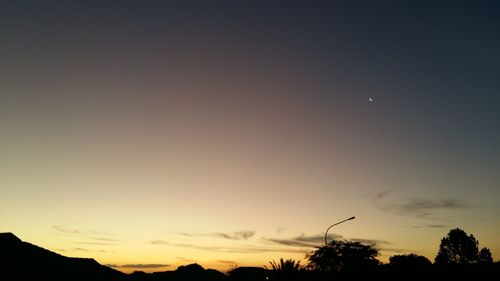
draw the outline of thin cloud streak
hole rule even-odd
[[[353,238],[352,239],[348,239],[355,242],[358,242],[362,244],[373,245],[388,245],[393,244],[390,242],[385,240],[373,239],[354,238]]]
[[[392,253],[411,253],[415,251],[413,251],[408,249],[394,248],[387,247],[385,247],[379,248],[380,251]]]
[[[76,248],[66,249],[53,249],[54,251],[59,252],[89,252],[106,253],[110,251],[102,250],[93,250],[85,248],[81,248],[77,247]]]
[[[162,245],[187,248],[213,252],[234,253],[251,253],[274,252],[280,252],[301,253],[305,253],[309,251],[308,249],[294,249],[276,248],[255,246],[239,247],[220,247],[200,246],[191,244],[173,243],[167,241],[159,240],[154,240],[149,242],[150,244],[157,245]]]
[[[62,226],[56,225],[52,225],[52,228],[61,233],[69,234],[82,235],[106,235],[106,233],[95,231],[86,231],[78,229],[68,228]]]
[[[375,194],[373,201],[374,206],[384,212],[400,215],[411,216],[422,219],[441,221],[446,220],[442,218],[436,217],[436,212],[447,210],[460,210],[469,208],[471,206],[462,200],[447,198],[432,199],[424,198],[419,198],[409,199],[398,203],[390,202],[386,197],[393,191],[383,191]]]
[[[448,225],[440,224],[429,224],[425,225],[418,225],[412,227],[414,228],[444,228],[448,227]]]
[[[280,235],[283,231],[287,229],[286,227],[279,227],[277,228],[276,229],[276,234]]]
[[[299,236],[289,239],[285,239],[263,238],[267,241],[278,244],[293,247],[306,247],[310,248],[324,246],[324,235],[316,235],[308,236],[304,235]],[[364,244],[375,245],[388,245],[392,244],[389,241],[376,239],[352,238],[347,240],[357,242]],[[345,239],[340,235],[335,234],[331,234],[327,236],[329,241],[334,240]]]
[[[228,260],[218,260],[215,262],[226,264],[237,265],[237,262]]]
[[[393,190],[385,190],[380,192],[375,195],[374,201],[376,201],[380,200],[385,197],[389,194],[393,192]]]
[[[90,245],[104,246],[108,246],[120,244],[121,241],[117,239],[103,237],[91,236],[92,235],[103,235],[104,233],[97,232],[93,231],[84,231],[77,229],[71,229],[63,227],[56,225],[51,226],[58,232],[66,235],[66,234],[84,241],[75,242],[75,244]]]
[[[178,260],[182,262],[186,262],[193,263],[197,261],[190,259],[189,259],[182,257],[176,257],[177,259]]]
[[[104,265],[109,267],[116,268],[127,268],[146,269],[153,269],[158,268],[169,267],[172,265],[164,264],[127,264],[121,265],[109,264]]]
[[[244,231],[238,231],[230,233],[219,232],[207,233],[196,234],[183,232],[177,233],[180,235],[188,237],[209,237],[222,238],[230,240],[247,240],[251,238],[255,235],[255,231],[246,230]]]
[[[59,232],[65,233],[68,234],[82,234],[82,232],[78,230],[74,229],[66,229],[66,228],[55,225],[52,226],[52,227]]]
[[[461,209],[468,208],[468,206],[462,202],[458,200],[450,199],[439,199],[435,200],[425,199],[413,199],[403,203],[387,205],[385,208],[386,211],[405,214],[410,213],[418,213],[424,211],[428,211],[438,209]]]
[[[321,234],[311,236],[307,236],[303,234],[294,238],[286,239],[264,238],[267,241],[282,245],[294,247],[316,247],[321,246],[324,242],[324,235],[319,235]],[[342,239],[342,235],[333,234],[329,234],[328,237],[329,240]]]
[[[221,233],[213,233],[211,236],[224,238],[230,240],[247,240],[255,235],[255,231],[240,231],[238,232],[234,232],[233,234]]]
[[[120,240],[108,238],[96,237],[90,237],[90,239],[98,241],[113,242],[120,242]]]
[[[74,244],[88,245],[105,246],[115,246],[119,244],[117,243],[100,242],[84,241],[80,241],[82,242],[77,242]]]

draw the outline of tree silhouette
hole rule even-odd
[[[443,238],[442,238],[438,253],[435,259],[436,264],[468,264],[477,263],[478,259],[478,254],[479,252],[478,247],[479,243],[472,234],[468,236],[466,232],[461,229],[457,228],[449,231],[449,233]]]
[[[308,267],[314,270],[327,271],[352,271],[360,269],[368,269],[376,267],[380,262],[375,258],[378,254],[378,250],[372,245],[365,245],[357,242],[333,240],[326,246],[320,247],[309,256],[309,262]]]
[[[481,249],[478,254],[478,263],[485,264],[491,264],[493,263],[493,259],[490,250],[487,248],[485,247]]]
[[[283,260],[283,258],[280,258],[280,262],[278,263],[274,261],[269,262],[273,271],[291,272],[295,272],[301,270],[302,266],[300,265],[300,261],[296,261],[291,259]]]
[[[389,258],[389,266],[394,269],[403,271],[412,270],[424,270],[429,268],[432,264],[430,260],[424,256],[413,254],[408,254],[406,255],[394,255]]]
[[[294,280],[299,278],[300,272],[303,268],[300,263],[300,261],[296,261],[291,259],[284,260],[281,257],[279,263],[275,261],[270,262],[274,279],[281,280]]]

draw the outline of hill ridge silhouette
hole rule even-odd
[[[9,239],[21,242],[23,241],[17,237],[17,236],[10,232],[6,232],[4,233],[0,233],[0,239],[5,240]]]
[[[54,281],[63,280],[81,281],[94,280],[110,281],[141,280],[186,280],[211,281],[226,280],[228,276],[214,269],[205,269],[197,263],[180,266],[174,271],[157,272],[153,273],[135,272],[131,274],[126,274],[107,266],[102,265],[92,258],[67,257],[27,242],[23,241],[11,232],[0,233],[0,280],[13,281],[50,280]]]
[[[27,280],[126,280],[126,274],[98,263],[95,259],[89,258],[79,258],[67,257],[27,242],[25,242],[12,233],[9,232],[5,233],[0,233],[0,259],[1,265],[0,276],[0,280],[16,281]]]

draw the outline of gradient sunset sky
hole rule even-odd
[[[331,238],[355,239],[377,245],[385,262],[391,254],[418,253],[434,260],[441,238],[455,226],[475,235],[482,246],[491,248],[494,260],[500,259],[500,1],[173,1],[2,1],[0,5],[0,232],[13,232],[21,239],[67,256],[90,257],[121,270],[163,271],[194,262],[223,271],[235,266],[260,266],[281,258],[301,259],[322,242],[327,226],[354,215],[356,219],[330,229]]]

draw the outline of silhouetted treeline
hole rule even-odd
[[[491,262],[491,254],[487,255],[477,247],[458,247],[462,242],[477,246],[478,242],[474,239],[472,244],[466,239],[473,239],[472,235],[468,236],[458,228],[451,231],[442,244],[438,255],[440,262],[432,263],[425,257],[413,254],[392,256],[388,264],[382,264],[374,258],[378,252],[373,246],[361,244],[357,242],[335,241],[326,246],[320,247],[310,256],[308,265],[303,265],[293,260],[270,261],[271,268],[259,267],[242,267],[236,268],[226,274],[212,269],[205,269],[197,264],[182,266],[173,271],[151,273],[137,272],[126,274],[99,264],[94,259],[69,258],[22,241],[11,233],[0,233],[0,281],[22,281],[41,280],[56,281],[60,280],[139,281],[225,281],[278,280],[303,281],[350,280],[366,279],[373,280],[485,280],[498,280],[500,273],[500,262]],[[442,251],[453,258],[444,263]],[[460,254],[467,254],[467,259],[461,258]],[[328,262],[333,262],[335,266],[328,265]]]
[[[424,269],[414,270],[407,268],[397,268],[387,265],[380,265],[370,270],[358,271],[341,271],[337,272],[327,271],[305,270],[298,271],[292,274],[282,275],[270,269],[266,269],[261,267],[243,267],[237,268],[226,274],[214,270],[204,269],[200,266],[196,264],[186,266],[183,270],[154,273],[135,272],[129,276],[133,281],[226,281],[243,281],[272,280],[283,281],[287,280],[292,281],[310,281],[345,280],[453,280],[497,280],[500,275],[500,263],[493,263],[495,264],[483,265],[478,264],[472,265],[463,265],[441,266],[432,264],[428,267]]]

